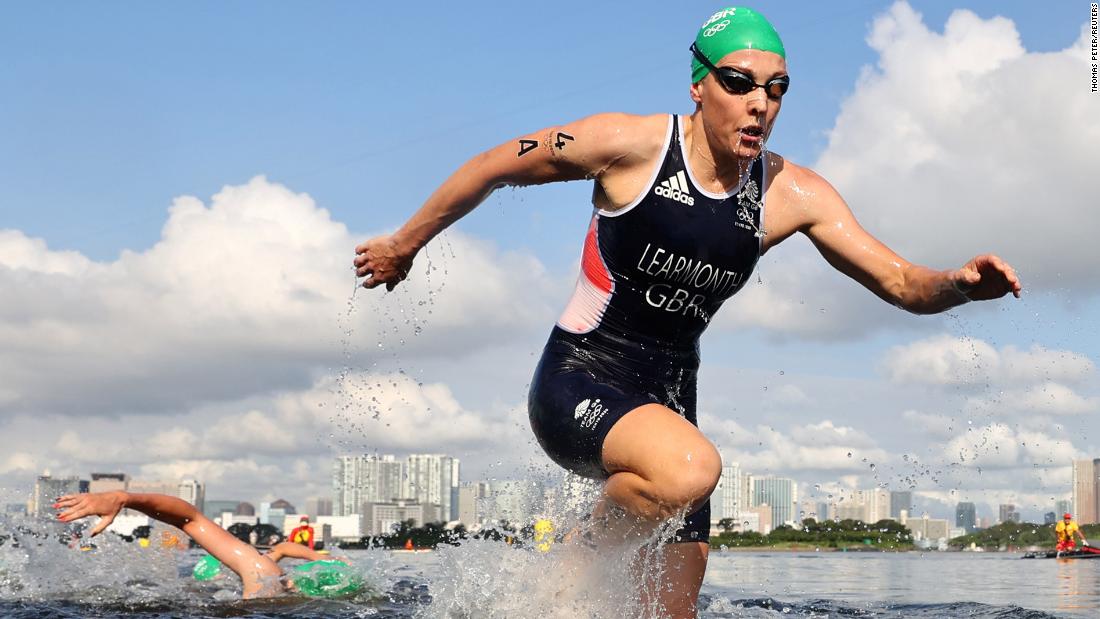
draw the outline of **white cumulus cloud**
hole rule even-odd
[[[489,244],[456,233],[424,251],[404,289],[393,293],[359,292],[353,300],[352,248],[366,236],[352,235],[309,197],[259,176],[243,185],[225,187],[207,203],[186,195],[173,201],[159,241],[146,251],[124,251],[115,261],[95,262],[74,252],[50,250],[43,241],[12,230],[0,231],[0,285],[6,300],[0,307],[0,415],[20,412],[80,414],[172,412],[205,402],[240,398],[277,389],[308,387],[317,375],[346,361],[340,341],[362,353],[364,365],[399,348],[405,360],[421,355],[463,354],[504,342],[531,329],[544,330],[557,309],[556,286],[537,260],[525,254],[502,254]],[[431,336],[417,337],[427,327]]]
[[[1095,146],[1100,137],[1100,119],[1087,88],[1066,88],[1087,74],[1086,56],[1075,46],[1057,53],[1027,52],[1012,21],[998,16],[985,21],[970,11],[957,10],[948,18],[943,33],[931,31],[909,5],[900,1],[875,20],[867,41],[879,55],[877,66],[867,68],[843,107],[816,168],[844,194],[864,224],[909,258],[934,265],[951,266],[979,252],[996,251],[1016,265],[1029,288],[1067,288],[1082,294],[1095,294],[1098,288],[1092,265],[1100,261],[1100,248],[1092,238],[1100,223],[1100,214],[1089,201]]]

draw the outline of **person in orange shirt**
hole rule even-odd
[[[1083,546],[1088,546],[1088,543],[1081,532],[1077,523],[1073,521],[1071,513],[1065,513],[1063,517],[1063,521],[1058,523],[1055,528],[1055,533],[1057,538],[1056,549],[1057,552],[1073,551],[1076,547],[1074,539],[1074,535],[1080,538]]]
[[[295,543],[308,546],[313,551],[315,544],[315,533],[313,528],[310,524],[309,516],[303,515],[300,519],[300,525],[292,530],[288,539],[293,543]]]

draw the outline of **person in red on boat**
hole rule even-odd
[[[1063,514],[1063,521],[1058,523],[1055,527],[1055,533],[1057,538],[1056,551],[1061,552],[1075,550],[1076,546],[1074,539],[1074,535],[1080,538],[1083,546],[1088,546],[1088,542],[1080,531],[1078,524],[1074,521],[1070,513]]]
[[[303,515],[300,519],[300,525],[292,530],[288,539],[294,543],[308,546],[313,551],[315,542],[315,533],[314,529],[310,524],[309,515]]]

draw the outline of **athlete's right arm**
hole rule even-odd
[[[614,166],[628,165],[645,150],[636,143],[648,139],[647,132],[633,129],[650,118],[619,114],[600,114],[560,126],[555,126],[512,140],[474,157],[448,178],[410,219],[394,234],[370,239],[356,248],[357,276],[364,277],[363,287],[373,288],[384,283],[390,289],[407,276],[416,253],[440,232],[476,207],[498,187],[510,185],[519,186],[600,177]]]
[[[268,588],[280,586],[277,579],[282,573],[275,563],[216,524],[188,503],[176,497],[158,494],[138,494],[119,491],[68,495],[57,500],[55,508],[63,510],[58,519],[67,523],[88,516],[102,516],[90,534],[94,536],[105,530],[123,508],[134,509],[162,522],[180,528],[208,552],[241,577],[244,597],[249,598]]]
[[[270,549],[266,556],[277,563],[284,558],[292,558],[310,561],[335,560],[350,564],[350,560],[346,557],[323,554],[303,545],[291,542],[284,541],[277,544]]]

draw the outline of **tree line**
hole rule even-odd
[[[721,534],[711,539],[711,547],[753,547],[810,545],[827,548],[843,548],[872,547],[877,549],[900,550],[911,548],[913,543],[912,531],[896,521],[886,519],[873,523],[852,519],[818,521],[812,518],[803,519],[801,530],[786,524],[775,528],[767,536],[754,531],[733,531],[736,522],[730,518],[719,520],[719,528],[724,530]]]

